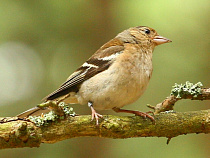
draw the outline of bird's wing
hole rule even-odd
[[[56,90],[43,99],[46,101],[47,100],[53,100],[65,95],[71,92],[77,92],[81,83],[90,78],[103,71],[107,70],[114,61],[116,56],[117,56],[123,52],[124,48],[124,46],[120,45],[114,45],[110,47],[110,45],[108,48],[104,48],[104,47],[106,44],[103,46],[90,58],[80,67],[68,78],[66,82],[65,82]],[[98,54],[99,52],[100,56],[96,54]],[[107,45],[109,43],[108,41]]]

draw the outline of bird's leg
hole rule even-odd
[[[121,112],[129,113],[144,117],[145,119],[146,117],[150,119],[154,122],[155,122],[155,121],[154,117],[153,117],[147,113],[142,112],[138,111],[128,110],[117,108],[116,107],[112,109],[114,110],[114,111],[118,113]]]
[[[103,116],[97,113],[93,107],[93,106],[92,102],[88,102],[88,105],[91,109],[92,115],[91,113],[92,119],[92,121],[95,117],[96,121],[96,125],[98,125],[98,121],[99,117],[102,118],[103,118]]]

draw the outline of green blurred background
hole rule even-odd
[[[38,104],[42,98],[54,90],[79,66],[96,51],[99,47],[112,38],[118,33],[127,28],[140,25],[153,27],[161,35],[171,39],[172,43],[162,45],[156,48],[153,58],[153,63],[154,67],[153,76],[146,92],[138,101],[124,108],[146,111],[150,110],[144,105],[149,104],[155,105],[161,101],[170,94],[171,87],[175,82],[180,83],[187,81],[196,82],[201,81],[205,87],[210,87],[209,62],[209,37],[210,33],[209,28],[209,9],[210,4],[208,0],[173,0],[169,1],[161,0],[131,0],[127,1],[119,0],[114,1],[86,0],[38,0],[34,1],[22,0],[9,0],[0,2],[0,98],[0,116],[13,116]],[[49,158],[66,157],[76,158],[87,157],[102,158],[109,157],[158,158],[179,158],[206,158],[210,156],[209,145],[210,135],[200,134],[190,134],[172,139],[169,145],[166,145],[166,138],[134,138],[121,140],[89,137],[90,138],[76,138],[52,144],[43,144],[38,148],[9,149],[0,151],[0,157],[5,158],[17,158],[21,157],[40,158]],[[177,103],[175,107],[175,111],[189,111],[205,109],[209,108],[209,104],[205,101],[196,101],[184,100]],[[90,110],[87,106],[73,105],[75,111],[80,114],[90,114]],[[105,111],[100,113],[119,115],[111,111]]]

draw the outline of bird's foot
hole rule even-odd
[[[96,121],[96,125],[98,125],[98,124],[99,120],[98,122],[99,118],[103,118],[103,116],[95,111],[95,110],[91,105],[90,107],[92,112],[91,117],[92,115],[92,119],[93,121],[95,117]]]
[[[151,119],[151,120],[155,125],[155,120],[153,116],[152,116],[147,113],[153,113],[150,111],[145,113],[143,112],[138,111],[128,110],[118,108],[114,108],[112,109],[116,112],[122,112],[134,114],[138,116],[142,116],[142,117]]]
[[[96,125],[98,125],[99,120],[98,122],[99,118],[103,118],[103,116],[97,113],[93,107],[93,103],[89,101],[88,104],[88,105],[91,109],[92,112],[91,117],[92,115],[92,119],[93,121],[95,117],[96,121]]]

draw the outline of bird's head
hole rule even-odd
[[[143,26],[136,26],[138,27],[133,27],[126,30],[125,30],[116,36],[126,43],[134,43],[139,44],[146,47],[154,47],[158,45],[170,42],[172,42],[172,41],[164,37],[159,35],[155,30],[149,27]]]

